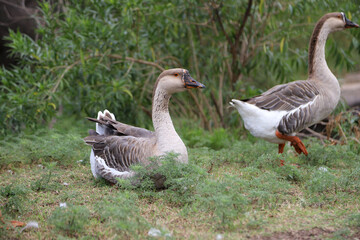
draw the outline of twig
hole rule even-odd
[[[213,168],[214,163],[212,161],[209,169],[207,172],[207,173],[211,173]]]
[[[205,103],[206,107],[208,110],[210,114],[212,121],[213,119],[214,127],[216,128],[220,127],[219,126],[218,120],[215,113],[214,112],[213,108],[210,104],[208,98],[203,94],[204,93],[200,91],[199,93],[201,98]],[[211,130],[210,128],[209,130]]]
[[[149,74],[143,85],[139,100],[139,102],[142,102],[144,95],[145,91],[147,88],[147,86],[150,80],[154,73],[154,72],[153,68],[150,74]]]
[[[140,105],[141,109],[151,118],[152,116],[152,112],[145,108],[144,106]]]
[[[229,36],[225,30],[225,29],[223,25],[222,18],[220,16],[218,8],[214,8],[214,12],[220,26],[221,31],[222,31],[226,38],[228,43],[232,46],[233,44]]]
[[[125,78],[130,72],[134,64],[134,61],[132,61],[128,69],[124,75],[123,78]]]
[[[188,34],[189,38],[189,42],[191,47],[193,60],[194,62],[196,72],[196,76],[199,78],[201,78],[199,69],[198,62],[197,58],[196,51],[195,47],[194,42],[192,31],[190,26],[187,27],[187,28],[189,35]]]
[[[208,130],[210,129],[210,125],[203,110],[203,109],[199,103],[198,100],[192,91],[188,90],[188,92],[194,101],[199,111],[200,115],[204,122],[204,123]]]
[[[242,33],[248,18],[250,14],[252,4],[252,0],[249,0],[248,3],[248,5],[244,16],[240,27],[237,33],[236,34],[235,40],[235,44],[238,44],[238,41]]]
[[[183,106],[186,106],[186,104],[180,99],[175,96],[174,95],[173,100],[177,106],[178,107],[179,107],[181,111],[177,111],[178,116],[183,116],[181,117],[187,118],[191,117],[190,114],[193,114],[194,117],[194,115],[198,117],[199,117],[198,112],[199,111],[189,111]]]
[[[344,137],[345,143],[346,145],[348,143],[347,138],[340,124],[338,122],[337,125],[338,125],[340,134]]]
[[[314,136],[320,139],[325,139],[330,140],[337,143],[340,143],[340,141],[332,138],[330,137],[325,136],[313,130],[308,127],[309,128],[305,128],[305,130],[309,132]],[[308,136],[307,134],[303,134],[299,133],[296,135],[303,136]]]
[[[222,110],[218,105],[216,98],[213,92],[211,91],[210,90],[210,95],[213,102],[215,106],[216,111],[220,119],[222,127],[224,127],[224,125],[223,116],[221,112],[222,112]],[[221,101],[222,103],[222,98],[219,97],[219,102]],[[220,90],[219,93],[221,92]]]
[[[181,66],[182,65],[179,59],[173,56],[167,56],[163,57],[158,60],[157,61],[157,62],[161,62],[166,59],[170,59],[174,61],[178,66]]]
[[[350,138],[355,141],[359,144],[360,144],[360,142],[357,138],[353,137]]]
[[[220,69],[219,86],[219,102],[220,118],[223,120],[221,120],[223,125],[224,125],[223,118],[224,113],[223,106],[223,93],[224,77],[225,79],[224,72],[224,67],[225,69],[224,63],[223,65]]]

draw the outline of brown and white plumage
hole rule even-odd
[[[318,88],[313,82],[307,81],[296,81],[288,84],[278,85],[272,88],[261,95],[244,101],[261,109],[271,111],[287,111],[286,117],[282,117],[278,127],[279,131],[284,134],[290,134],[302,130],[304,125],[311,125],[313,120],[312,115],[314,108],[312,108],[312,104],[319,94]]]
[[[187,70],[178,68],[164,71],[158,78],[154,86],[152,116],[155,132],[146,129],[135,127],[116,121],[114,115],[108,111],[99,112],[97,118],[87,118],[91,121],[96,122],[96,131],[90,129],[89,136],[84,139],[87,144],[93,146],[90,157],[91,169],[95,178],[101,177],[111,182],[116,183],[118,178],[128,178],[134,176],[134,172],[130,171],[130,166],[137,163],[147,165],[151,156],[160,156],[169,152],[174,152],[179,154],[178,161],[187,163],[188,159],[186,147],[176,132],[170,117],[168,109],[168,105],[170,97],[174,93],[183,91],[188,88],[204,88],[204,85],[194,80],[190,75]]]
[[[293,136],[298,132],[307,127],[320,121],[329,115],[335,109],[340,97],[340,87],[337,80],[328,67],[325,58],[325,44],[329,33],[347,28],[360,27],[347,19],[344,14],[335,12],[324,15],[318,22],[315,27],[310,41],[309,50],[309,75],[307,80],[301,80],[275,86],[262,94],[246,100],[238,100],[234,99],[229,103],[236,108],[243,119],[245,127],[255,136],[279,144],[279,153],[283,151],[285,141],[290,141],[297,152],[307,154],[306,148],[297,137]]]

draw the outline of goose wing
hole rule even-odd
[[[156,142],[154,138],[139,138],[132,136],[115,136],[95,135],[91,135],[83,139],[85,143],[92,146],[93,152],[94,150],[94,155],[103,159],[108,167],[113,168],[121,172],[127,171],[132,164],[138,163],[142,163],[148,160],[149,157],[153,155]]]
[[[262,109],[272,111],[291,111],[300,107],[306,105],[310,103],[319,95],[319,91],[317,87],[313,82],[307,81],[297,81],[289,83],[275,86],[262,94],[249,99],[242,100],[248,103],[253,104]]]
[[[102,125],[102,127],[105,127],[105,135],[130,136],[145,138],[150,138],[155,137],[155,133],[149,130],[142,128],[136,127],[116,121],[111,118],[107,116],[102,116],[98,119],[94,118],[86,118],[89,120],[97,123]]]
[[[317,87],[313,82],[307,81],[297,81],[286,84],[278,85],[270,89],[261,95],[244,101],[253,104],[262,109],[272,111],[284,111],[288,112],[281,119],[276,129],[283,134],[288,135],[300,131],[306,127],[314,124],[314,120],[316,115],[316,110],[314,106],[315,100],[319,95],[320,93]]]

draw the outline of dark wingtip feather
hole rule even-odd
[[[98,119],[89,117],[86,117],[87,120],[94,122],[98,122]]]

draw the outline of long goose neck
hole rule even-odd
[[[168,108],[169,102],[171,95],[167,94],[163,89],[157,88],[154,93],[152,107],[152,117],[154,128],[156,133],[162,133],[163,131],[167,131],[176,132],[173,125],[169,112]]]
[[[157,147],[160,155],[167,152],[174,152],[180,154],[177,160],[184,163],[188,162],[188,158],[187,151],[186,147],[174,128],[168,109],[169,100],[171,96],[165,92],[162,88],[156,88],[154,92],[153,100],[152,117],[157,140]]]
[[[312,34],[309,47],[309,69],[308,71],[309,79],[328,80],[335,78],[336,79],[328,67],[325,57],[325,46],[328,35],[331,31],[330,27],[326,23],[324,19],[321,19],[316,25]]]

